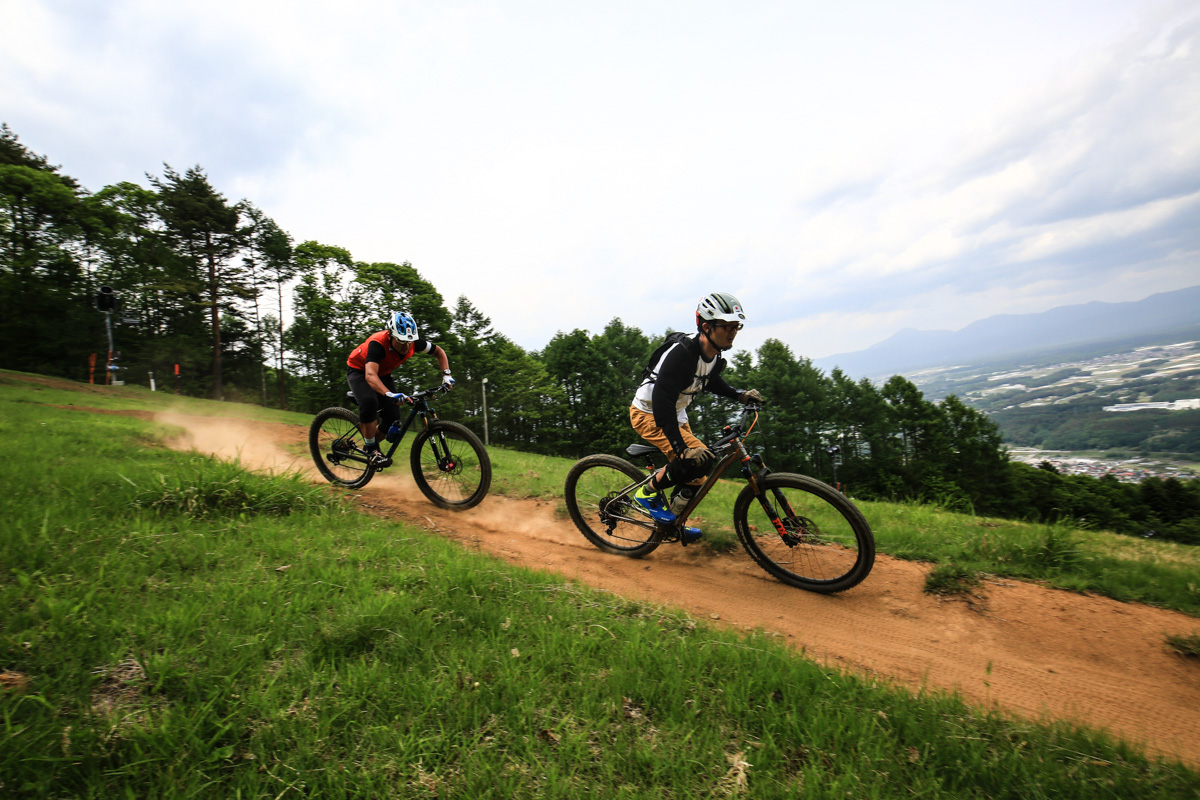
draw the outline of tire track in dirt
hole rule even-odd
[[[1200,665],[1172,654],[1163,642],[1165,634],[1200,634],[1200,620],[1170,611],[1065,592],[1014,581],[988,582],[984,599],[972,603],[940,600],[922,592],[927,566],[880,556],[864,584],[838,596],[817,595],[788,587],[767,576],[742,551],[716,557],[700,549],[665,545],[642,561],[604,554],[589,545],[551,501],[489,496],[477,508],[458,513],[439,510],[422,497],[404,468],[377,477],[357,495],[365,509],[382,517],[402,519],[518,565],[551,572],[631,599],[675,607],[709,623],[772,632],[817,662],[914,690],[956,692],[972,704],[1032,720],[1066,720],[1101,729],[1157,755],[1200,767]],[[273,470],[299,469],[321,481],[310,461],[303,427],[158,413],[155,419],[187,430],[172,446],[240,460],[246,467]]]

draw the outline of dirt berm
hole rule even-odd
[[[713,624],[775,632],[797,650],[823,664],[918,690],[957,692],[969,702],[1031,720],[1069,720],[1107,731],[1154,754],[1200,766],[1200,662],[1170,652],[1164,635],[1200,634],[1200,620],[1178,613],[1009,580],[988,582],[979,601],[940,600],[922,592],[927,565],[879,557],[867,581],[841,595],[825,596],[790,588],[765,575],[741,550],[717,557],[700,549],[665,545],[643,561],[603,554],[587,543],[567,518],[555,516],[553,502],[490,496],[474,509],[458,513],[441,511],[421,497],[406,469],[379,476],[359,493],[364,508],[377,515],[405,520],[516,564],[548,571],[632,599],[679,608]],[[320,479],[307,456],[297,457],[308,431],[301,427],[159,413],[155,418],[188,431],[176,445],[240,461],[253,469],[304,469]]]

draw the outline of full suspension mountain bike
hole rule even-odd
[[[850,500],[832,487],[808,476],[769,471],[760,455],[748,452],[744,443],[758,421],[760,405],[746,405],[737,423],[726,426],[720,439],[710,447],[716,457],[714,469],[672,524],[657,523],[631,497],[658,470],[653,457],[662,455],[655,446],[632,444],[625,453],[645,462],[644,470],[621,458],[605,454],[585,456],[572,467],[565,482],[565,501],[571,517],[584,536],[602,551],[637,558],[649,554],[664,542],[679,541],[686,521],[728,467],[740,460],[746,484],[733,505],[733,521],[737,536],[749,556],[770,575],[791,586],[821,593],[833,593],[851,588],[867,577],[874,563],[875,545],[869,524]]]
[[[386,432],[380,425],[381,449],[389,464],[405,434],[417,419],[421,420],[411,446],[409,462],[417,486],[430,501],[439,507],[454,510],[465,510],[478,504],[489,491],[492,471],[490,459],[484,445],[472,431],[459,423],[438,419],[430,402],[448,388],[440,386],[418,392],[408,397],[412,407],[403,423],[398,418]],[[309,447],[317,468],[331,483],[353,489],[364,487],[377,472],[386,467],[373,464],[364,449],[365,441],[357,414],[347,408],[336,406],[319,411],[310,426]],[[353,402],[353,393],[347,392],[348,397]]]

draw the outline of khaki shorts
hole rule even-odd
[[[674,451],[666,436],[655,423],[653,414],[643,411],[635,406],[630,406],[630,413],[631,424],[637,434],[664,453],[670,462],[676,458]],[[706,446],[692,432],[689,424],[680,424],[680,432],[683,439],[688,448]],[[702,477],[691,483],[698,485],[705,481]]]

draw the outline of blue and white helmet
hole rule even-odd
[[[398,341],[409,342],[416,341],[419,337],[417,326],[415,320],[408,312],[396,311],[389,314],[387,325],[387,329],[393,338]]]

